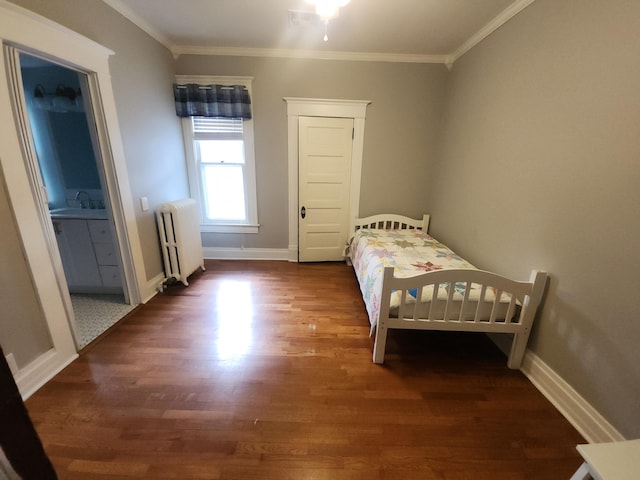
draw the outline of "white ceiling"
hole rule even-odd
[[[323,42],[324,26],[321,22],[314,25],[290,25],[288,10],[313,12],[313,7],[303,0],[103,0],[109,5],[131,20],[177,55],[188,53],[235,55],[301,57],[439,63],[450,64],[488,35],[535,0],[353,0],[341,9],[338,17],[330,21],[328,28],[329,41]]]

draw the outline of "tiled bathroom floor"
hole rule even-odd
[[[124,295],[72,294],[71,298],[76,320],[78,339],[78,350],[83,348],[122,318],[135,307],[125,303]]]

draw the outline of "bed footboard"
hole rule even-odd
[[[533,271],[528,282],[515,281],[493,273],[480,270],[464,269],[439,270],[408,278],[395,278],[393,267],[386,267],[384,271],[382,287],[380,315],[376,327],[373,357],[374,363],[383,364],[387,334],[389,328],[428,330],[440,330],[514,334],[508,360],[509,368],[518,369],[521,365],[535,315],[542,298],[547,276],[545,272]],[[392,308],[392,294],[394,299]]]

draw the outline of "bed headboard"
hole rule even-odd
[[[424,214],[422,219],[413,219],[405,216],[393,214],[380,214],[361,218],[357,218],[355,222],[355,231],[362,228],[375,229],[421,229],[426,233],[428,230],[430,215]]]

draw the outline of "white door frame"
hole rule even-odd
[[[349,232],[354,229],[355,220],[359,212],[361,174],[363,154],[366,108],[371,102],[367,100],[345,100],[283,97],[287,105],[288,127],[288,207],[289,217],[288,228],[289,232],[288,251],[288,261],[293,262],[298,262],[298,173],[298,116],[321,117],[352,118],[354,122],[354,132],[351,173],[349,215]]]
[[[114,52],[58,24],[5,0],[0,0],[0,40],[3,45],[14,46],[21,50],[82,71],[88,75],[97,129],[111,203],[117,239],[122,255],[126,287],[132,304],[140,303],[142,294],[146,294],[146,278],[141,248],[116,110],[108,63],[109,58]],[[65,304],[56,273],[56,260],[51,254],[46,223],[43,219],[41,202],[37,201],[29,174],[21,132],[26,126],[16,125],[13,113],[13,108],[25,108],[20,102],[16,102],[11,93],[18,85],[10,85],[3,49],[3,59],[0,63],[0,123],[7,127],[0,130],[0,165],[5,177],[7,191],[32,278],[52,339],[53,347],[18,372],[15,377],[22,396],[26,398],[74,359],[77,355]]]

